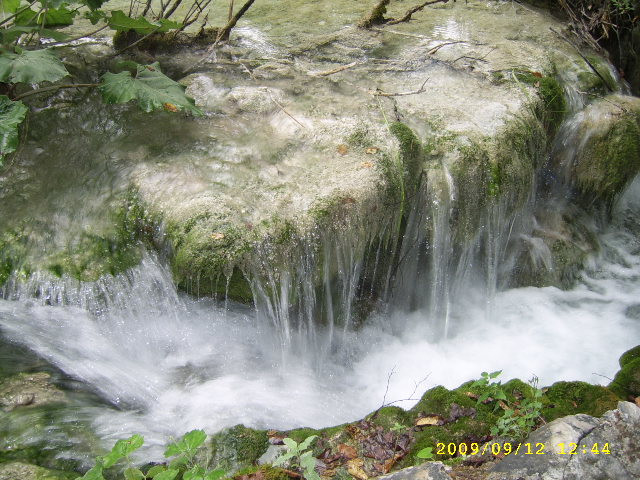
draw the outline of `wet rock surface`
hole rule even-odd
[[[40,373],[22,373],[3,379],[0,383],[0,407],[6,412],[21,407],[38,406],[50,403],[60,402],[65,400],[65,396],[63,392],[57,389],[50,381],[50,374],[42,372]]]
[[[77,474],[51,470],[34,465],[18,462],[0,463],[0,480],[70,480],[76,478]]]

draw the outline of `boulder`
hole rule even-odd
[[[20,407],[33,407],[51,403],[60,402],[65,400],[65,394],[50,382],[50,377],[49,373],[40,372],[36,373],[20,373],[4,379],[0,383],[0,407],[7,412]]]
[[[574,480],[585,479],[596,480],[638,478],[640,474],[640,407],[628,402],[620,402],[617,409],[606,412],[601,419],[582,414],[560,418],[540,428],[531,434],[522,444],[530,443],[534,446],[541,444],[545,454],[525,454],[521,453],[509,455],[492,467],[487,480]],[[576,445],[574,454],[567,453],[574,448],[572,444]],[[565,454],[560,453],[564,449]]]
[[[42,467],[30,464],[18,462],[10,462],[6,463],[0,463],[0,480],[71,480],[77,478],[79,474],[47,469]]]

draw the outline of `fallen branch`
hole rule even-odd
[[[410,21],[413,14],[424,9],[427,6],[439,3],[448,3],[450,0],[430,0],[425,2],[410,9],[406,12],[404,16],[399,19],[392,19],[387,22],[389,25],[393,25],[401,23]],[[454,2],[457,0],[453,0]]]
[[[415,38],[422,39],[429,39],[429,37],[422,35],[414,34],[387,29],[375,28],[370,28],[370,30],[382,33],[389,33],[397,35]]]
[[[74,88],[97,87],[102,84],[96,83],[90,84],[68,84],[56,85],[48,87],[45,87],[29,91],[17,96],[12,100],[17,101],[30,96],[47,92],[54,91],[61,89]]]
[[[438,50],[445,46],[463,43],[467,43],[469,42],[461,41],[452,41],[450,42],[445,42],[434,47],[427,51],[427,54],[431,55],[435,54]]]
[[[386,12],[386,8],[390,2],[390,0],[380,0],[370,13],[370,14],[361,20],[358,25],[359,27],[368,29],[375,25],[385,24],[388,20],[383,17]]]
[[[378,90],[369,91],[370,94],[374,96],[392,97],[413,95],[422,93],[426,91],[424,88],[429,79],[428,77],[423,83],[419,89],[415,91],[407,92],[390,93],[377,89]]]
[[[328,76],[348,69],[354,66],[358,65],[359,62],[352,62],[352,63],[345,65],[340,66],[330,70],[319,72],[312,75],[316,76]]]

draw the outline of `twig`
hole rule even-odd
[[[401,23],[410,21],[413,14],[423,9],[427,6],[439,3],[448,3],[450,0],[430,0],[425,2],[410,9],[406,12],[404,16],[399,19],[393,19],[388,22],[389,25],[393,25]]]
[[[286,110],[284,106],[279,103],[272,94],[270,90],[267,87],[266,91],[270,98],[280,109],[284,113],[304,129],[309,129],[299,121],[291,114]],[[246,70],[253,80],[257,80],[252,71],[245,65],[241,62],[239,62],[242,67]]]
[[[99,83],[94,83],[90,84],[68,84],[56,85],[48,87],[45,87],[29,91],[17,96],[12,100],[17,101],[30,96],[51,91],[62,89],[73,88],[96,87],[102,84]]]
[[[425,90],[425,86],[429,79],[428,77],[423,83],[419,89],[415,91],[407,92],[390,93],[379,90],[369,91],[370,94],[374,96],[394,97],[397,96],[405,96],[423,93]]]
[[[235,26],[238,20],[242,17],[255,1],[256,0],[247,0],[241,8],[229,21],[218,33],[214,45],[219,43],[220,41],[224,41],[228,40],[231,31]]]
[[[380,407],[368,418],[375,419],[380,411],[384,408],[392,405],[396,403],[408,401],[414,401],[418,399],[413,397],[416,394],[418,387],[428,379],[431,373],[427,374],[423,379],[418,382],[414,382],[414,388],[410,395],[407,398],[395,400],[390,402],[386,402],[386,396],[388,392],[391,377],[395,372],[395,366],[394,366],[388,376],[387,381],[386,388],[382,403]]]
[[[434,47],[427,51],[428,54],[431,55],[435,54],[438,50],[445,46],[463,43],[468,43],[464,41],[452,41],[450,42],[445,42]]]
[[[1,21],[0,22],[0,26],[1,26],[8,22],[12,20],[22,13],[30,9],[30,7],[34,5],[35,4],[37,0],[34,0],[34,1],[27,5],[21,9],[20,9],[13,14],[6,18]]]
[[[604,378],[609,380],[611,382],[614,380],[604,375],[593,372],[591,373],[594,375],[596,375]]]
[[[92,36],[109,27],[109,25],[105,25],[105,26],[91,32],[81,35],[65,40],[56,42],[48,43],[46,45],[47,47],[59,45],[73,42],[81,39],[84,38]]]
[[[343,71],[352,67],[358,65],[359,62],[352,62],[352,63],[345,65],[340,66],[333,69],[328,70],[312,74],[315,76],[327,76]]]
[[[129,45],[115,52],[112,56],[116,56],[119,55],[130,48],[131,48],[143,41],[155,33],[161,28],[162,28],[162,25],[160,25],[147,34],[142,37]]]

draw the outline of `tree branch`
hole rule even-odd
[[[68,84],[56,85],[48,87],[45,87],[29,91],[17,96],[12,100],[17,101],[30,96],[34,95],[62,89],[72,88],[97,87],[101,85],[100,83],[94,83],[90,84]]]
[[[235,26],[238,20],[242,17],[255,1],[256,0],[247,0],[241,8],[229,21],[218,33],[215,43],[219,43],[221,41],[228,41],[229,37],[231,31]]]
[[[413,14],[423,9],[427,6],[439,3],[448,3],[450,0],[429,0],[425,2],[410,9],[406,12],[404,16],[399,19],[392,19],[386,23],[390,24],[388,25],[393,25],[401,23],[410,21]],[[453,0],[454,2],[457,0]]]

